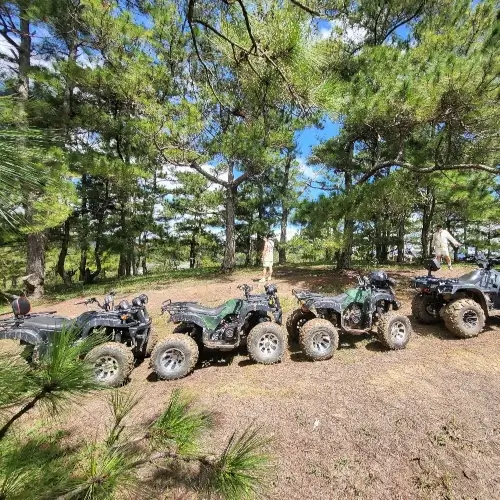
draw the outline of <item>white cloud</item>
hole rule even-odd
[[[346,43],[350,43],[359,44],[363,42],[367,35],[367,30],[360,25],[351,25],[346,18],[341,18],[336,20],[328,22],[328,25],[324,24],[320,27],[315,29],[314,37],[317,41],[339,36]]]
[[[11,57],[13,56],[12,47],[7,41],[0,36],[0,54],[5,55]],[[3,59],[0,59],[0,72],[5,72],[7,73],[11,71],[14,65]]]
[[[316,180],[321,174],[321,169],[306,164],[306,159],[298,157],[297,161],[299,165],[300,172],[300,176],[301,180],[307,181]]]
[[[317,34],[317,38],[319,38],[319,40],[323,40],[328,39],[331,35],[333,30],[333,26],[331,22],[328,22],[328,24],[319,28]]]
[[[288,224],[287,229],[287,241],[289,241],[298,233],[300,229],[299,227],[294,225]]]

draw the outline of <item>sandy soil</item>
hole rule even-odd
[[[136,368],[127,387],[145,396],[130,418],[137,425],[147,423],[161,411],[173,388],[182,388],[197,395],[200,403],[217,414],[217,426],[207,435],[206,448],[211,451],[220,449],[233,431],[255,423],[274,438],[273,450],[278,464],[267,480],[271,499],[477,499],[485,500],[500,499],[500,320],[492,318],[481,336],[466,340],[454,338],[440,326],[422,326],[413,321],[414,335],[407,348],[397,352],[386,352],[373,337],[344,338],[341,347],[330,361],[314,363],[306,361],[299,352],[289,352],[282,364],[271,366],[254,365],[243,354],[206,357],[191,376],[175,382],[156,381],[146,362]],[[239,273],[234,276],[208,282],[189,280],[161,290],[137,290],[149,294],[149,308],[161,337],[171,328],[158,313],[162,300],[197,300],[210,306],[240,295],[236,285],[254,280],[258,274]],[[354,281],[351,273],[338,274],[326,269],[281,269],[276,272],[276,283],[287,315],[295,306],[290,289],[304,287],[333,293]],[[108,411],[101,393],[72,407],[64,423],[70,433],[90,439],[104,430]],[[405,313],[410,314],[410,301],[414,292],[409,288],[410,276],[424,273],[407,270],[389,273],[398,280],[397,292]],[[73,317],[86,309],[73,300],[56,304],[59,313]],[[148,498],[166,498],[160,491],[166,483],[154,475],[148,480],[156,493],[149,491]],[[439,271],[441,276],[458,276],[465,271],[458,267],[451,271]],[[177,491],[190,489],[189,481]]]

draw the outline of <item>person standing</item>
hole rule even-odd
[[[270,281],[272,277],[274,258],[274,247],[273,234],[268,232],[264,239],[264,245],[262,254],[263,272],[263,277],[260,282]]]
[[[436,258],[440,261],[443,256],[448,266],[448,269],[452,269],[451,260],[449,254],[448,241],[456,248],[460,247],[460,243],[452,237],[450,233],[446,230],[439,224],[438,224],[434,233],[432,241],[432,246],[433,246]]]

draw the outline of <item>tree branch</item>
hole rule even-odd
[[[253,175],[248,171],[244,173],[243,174],[233,181],[232,186],[236,188],[237,187],[245,181],[249,179]]]
[[[209,180],[212,182],[225,187],[229,187],[229,183],[225,181],[218,178],[202,169],[195,160],[189,164],[189,167],[192,168],[204,176]]]
[[[424,0],[418,7],[414,13],[414,14],[404,19],[395,25],[387,32],[386,33],[382,41],[383,42],[394,32],[400,27],[416,18],[421,12],[425,4]]]
[[[500,169],[486,165],[473,163],[465,164],[443,165],[437,165],[430,167],[419,167],[407,162],[393,160],[391,161],[385,161],[377,164],[367,172],[358,180],[357,184],[361,184],[367,181],[375,174],[384,168],[395,166],[401,167],[417,173],[430,173],[438,171],[455,170],[473,170],[482,171],[497,175],[500,175]]]
[[[236,0],[239,4],[243,14],[248,34],[252,42],[252,46],[249,51],[256,50],[257,50],[257,42],[254,37],[252,31],[250,22],[248,14],[246,9],[242,0]]]
[[[296,5],[296,6],[310,14],[316,17],[323,17],[323,15],[319,12],[305,5],[297,0],[290,0],[292,4]]]
[[[208,67],[203,59],[199,50],[198,44],[194,32],[191,20],[189,16],[189,10],[188,12],[187,21],[189,27],[194,48],[198,59],[202,65],[206,73],[207,77],[207,81],[210,88],[214,96],[221,106],[224,106],[214,88],[210,78],[214,76],[212,72]],[[194,1],[190,2],[190,9],[192,8],[191,3],[194,5]]]

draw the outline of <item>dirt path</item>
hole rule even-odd
[[[397,352],[385,352],[375,340],[368,338],[347,339],[331,361],[316,363],[306,362],[299,352],[290,352],[283,363],[275,366],[252,365],[244,355],[208,360],[205,367],[199,366],[191,376],[175,382],[155,382],[145,362],[135,369],[128,387],[143,394],[144,398],[131,417],[136,424],[145,423],[160,412],[173,389],[179,387],[198,395],[200,403],[216,411],[218,425],[207,437],[207,449],[220,449],[233,430],[256,423],[274,437],[274,450],[278,463],[276,473],[270,474],[268,483],[271,499],[478,499],[485,500],[500,499],[500,321],[495,321],[476,339],[462,340],[451,337],[440,326],[424,327],[413,322],[415,333],[406,350]],[[156,316],[155,325],[162,335],[169,331],[162,318],[157,317],[162,300],[197,300],[211,306],[240,294],[235,286],[252,278],[249,274],[239,274],[234,277],[208,283],[189,281],[149,293],[151,315]],[[291,288],[307,287],[332,292],[353,281],[349,274],[340,276],[326,270],[290,271],[277,271],[276,282],[286,313],[296,306],[291,298]],[[72,408],[67,428],[76,434],[91,437],[104,428],[105,404],[100,396],[86,399],[83,405]],[[412,271],[391,273],[399,280],[398,294],[408,315],[412,291],[407,287]],[[84,306],[75,306],[71,300],[57,305],[58,312],[71,316],[81,313]],[[458,276],[464,272],[458,268],[450,272],[441,271],[440,275]]]

